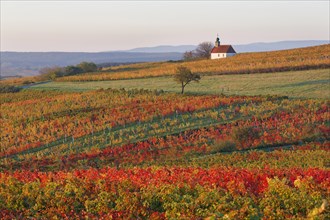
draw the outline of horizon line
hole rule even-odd
[[[6,52],[10,52],[29,53],[105,53],[112,52],[141,53],[182,53],[180,52],[139,52],[129,51],[131,50],[145,48],[150,48],[166,46],[170,47],[187,46],[197,46],[199,45],[190,44],[170,45],[168,45],[164,44],[164,45],[144,46],[136,47],[129,49],[110,50],[98,51],[55,51],[51,50],[47,51],[26,51],[6,50],[4,51],[0,50],[1,53]],[[240,44],[232,44],[230,45],[238,46],[254,44],[262,44],[273,43],[290,42],[294,42],[313,41],[328,41],[328,43],[330,43],[330,39],[318,39],[316,40],[290,40],[270,41],[265,41],[255,42]],[[205,42],[209,42],[211,41],[207,41]]]

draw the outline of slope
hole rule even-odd
[[[288,50],[268,52],[248,53],[237,54],[236,56],[224,59],[212,60],[198,60],[186,62],[169,62],[145,63],[119,66],[107,68],[100,72],[88,73],[80,75],[70,76],[56,79],[59,81],[98,81],[123,79],[142,78],[160,76],[167,76],[175,74],[176,68],[181,65],[188,67],[194,72],[204,75],[246,74],[255,73],[281,72],[284,71],[301,70],[325,68],[329,68],[330,66],[329,60],[330,48],[330,44],[325,44],[327,45]]]

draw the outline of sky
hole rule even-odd
[[[270,42],[288,40],[329,40],[330,36],[329,29],[329,0],[323,1],[285,1],[281,0],[275,1],[224,1],[104,1],[25,1],[1,0],[1,51],[57,51],[96,52],[101,51],[124,50],[140,47],[147,47],[161,45],[196,45],[201,42],[208,41],[214,42],[218,33],[223,44],[244,44],[258,42]]]

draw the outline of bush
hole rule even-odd
[[[65,69],[62,67],[58,67],[54,66],[56,67],[48,67],[42,68],[39,72],[42,79],[43,80],[53,80],[58,77],[61,77],[65,75]]]
[[[22,88],[14,86],[4,85],[0,85],[0,93],[14,93],[19,92]]]
[[[247,126],[249,127],[238,127],[234,129],[233,128],[232,137],[236,142],[240,143],[244,143],[250,140],[251,141],[259,138],[261,134],[260,133],[257,128],[256,128],[252,126]]]
[[[236,149],[236,144],[234,142],[230,141],[219,141],[217,142],[209,148],[211,148],[211,153],[226,152],[231,151],[235,151]]]
[[[84,73],[87,72],[94,72],[98,70],[97,65],[95,63],[89,62],[82,62],[75,67],[77,67],[81,69],[83,73],[84,71]]]
[[[25,81],[24,80],[22,84],[24,85],[27,85],[35,83],[35,82],[30,80],[26,80]]]
[[[76,75],[84,72],[82,68],[75,66],[68,66],[66,67],[65,68],[65,72],[64,74],[65,76]]]

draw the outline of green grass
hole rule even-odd
[[[191,83],[186,86],[185,92],[189,93],[212,94],[218,94],[223,93],[229,95],[283,95],[295,98],[315,98],[330,99],[330,69],[321,69],[319,70],[295,71],[275,73],[233,75],[203,76],[199,83]],[[152,78],[134,79],[124,80],[104,81],[82,82],[52,82],[33,86],[29,89],[54,89],[80,91],[98,89],[102,88],[149,89],[153,90],[155,89],[173,92],[180,92],[180,85],[175,82],[172,77],[156,77]]]

